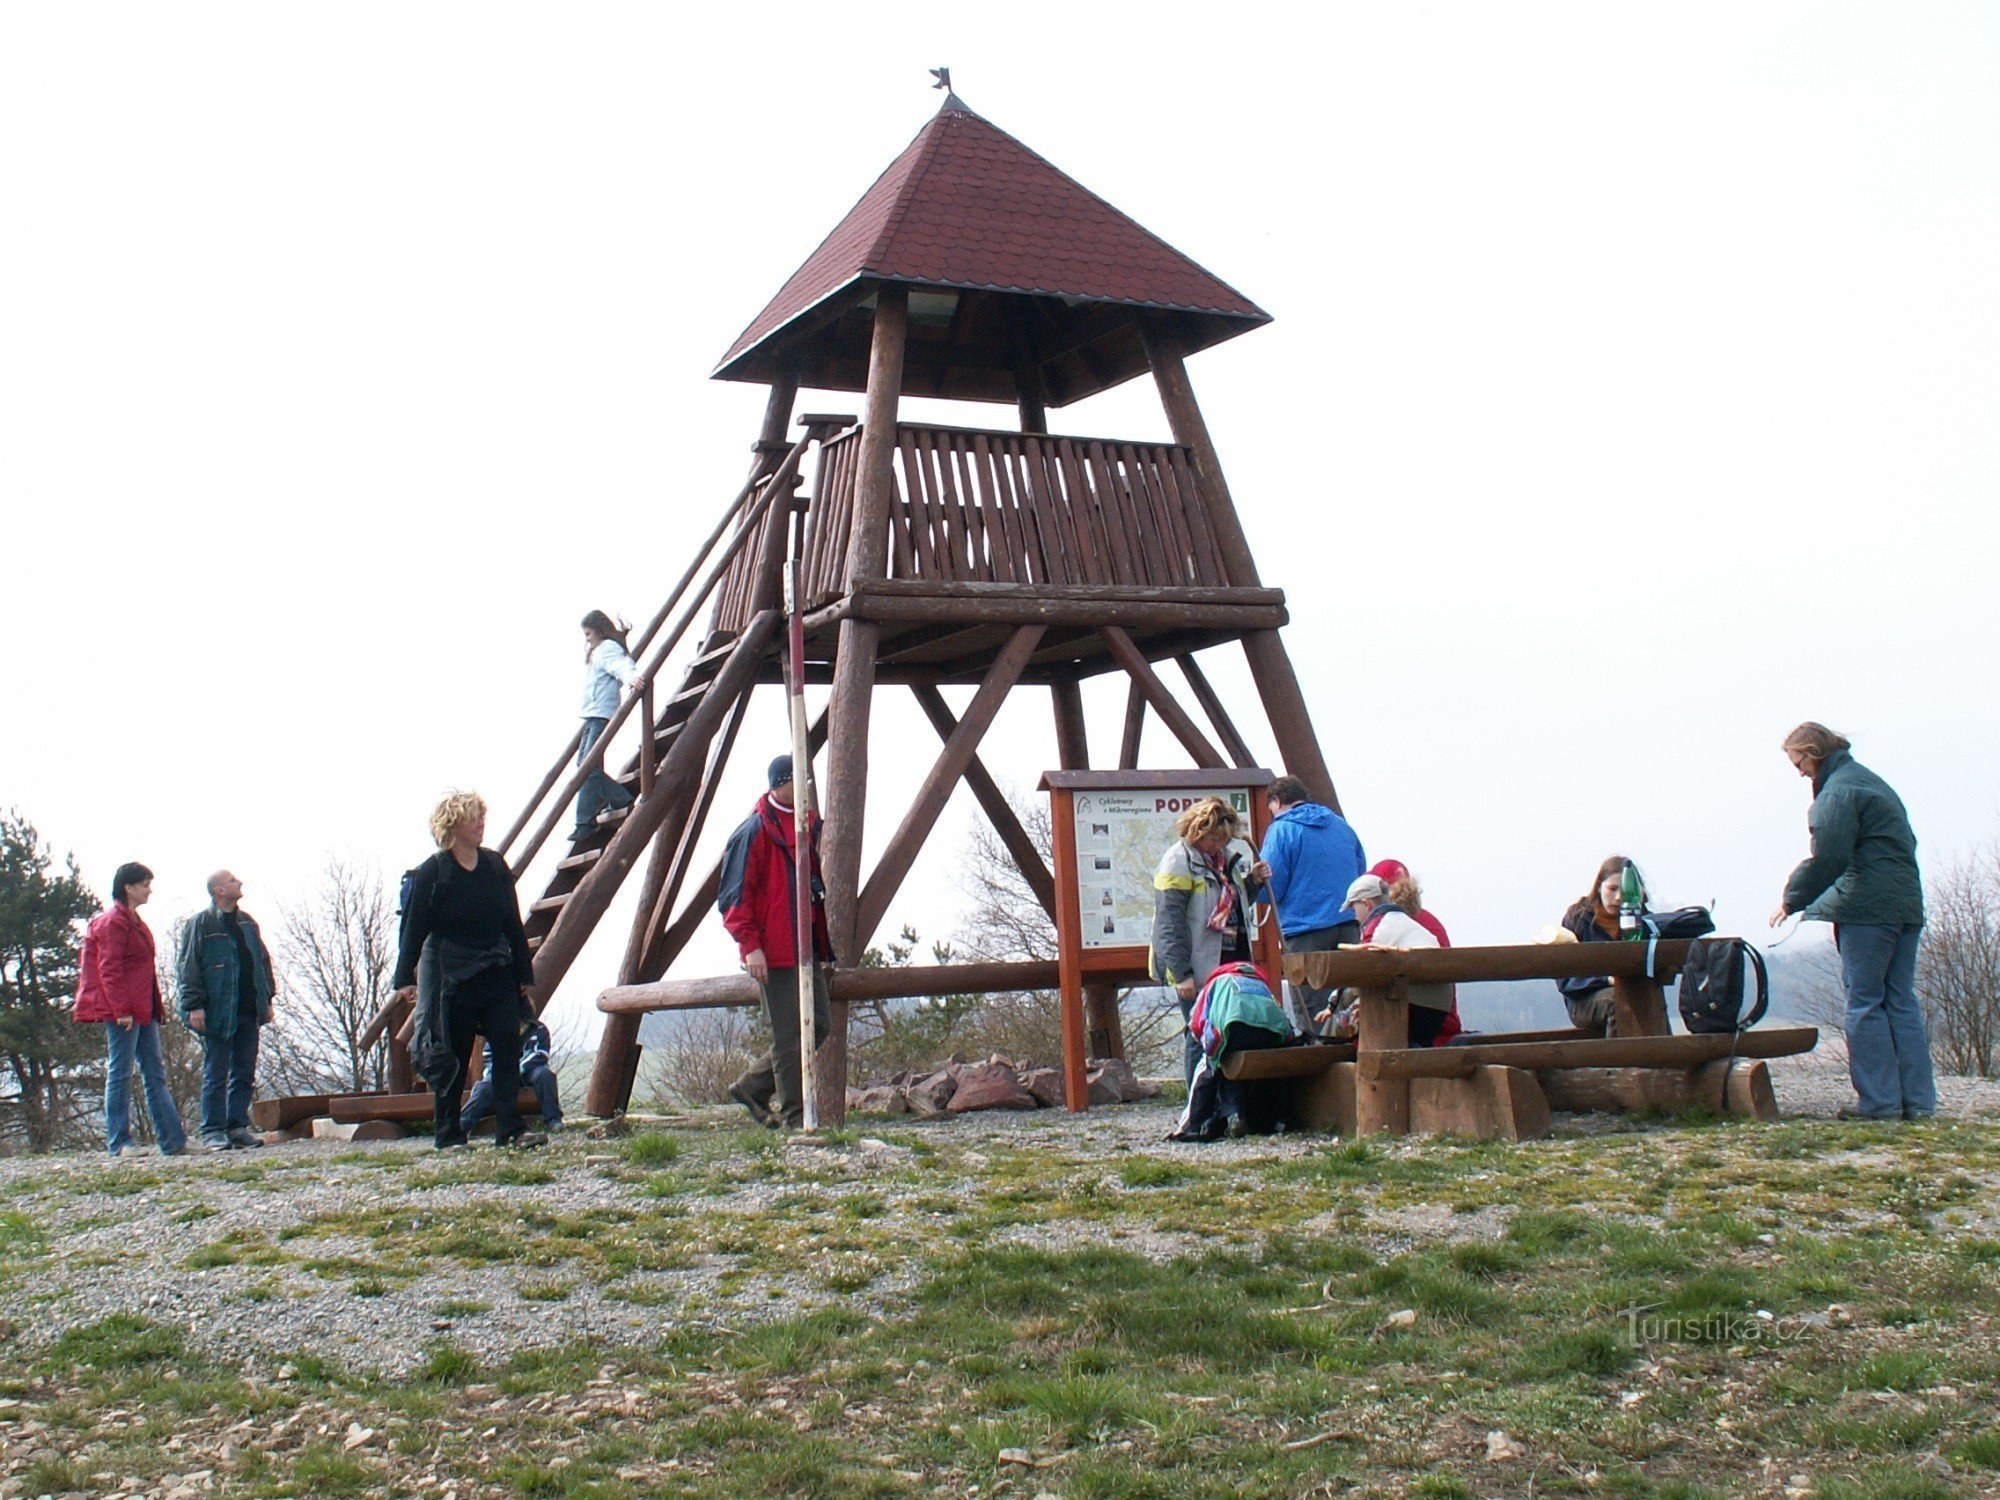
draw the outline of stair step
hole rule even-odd
[[[581,850],[559,861],[556,868],[560,872],[586,869],[600,859],[604,851],[600,846]]]
[[[531,954],[541,946],[545,940],[545,935],[538,934],[527,937],[526,945]]]
[[[566,892],[537,900],[530,908],[530,916],[548,912],[559,912],[567,903],[571,894]]]

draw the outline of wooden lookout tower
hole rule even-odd
[[[955,786],[964,779],[1045,905],[1053,903],[1051,874],[976,755],[981,738],[1010,693],[1047,690],[1058,766],[1089,766],[1079,682],[1115,670],[1130,680],[1121,764],[1134,763],[1143,716],[1153,712],[1202,768],[1255,764],[1194,653],[1239,642],[1285,767],[1331,804],[1335,793],[1279,630],[1287,618],[1283,593],[1260,577],[1185,368],[1189,355],[1270,321],[1254,304],[952,97],[745,329],[713,374],[770,388],[750,475],[667,603],[632,641],[644,684],[604,737],[637,799],[628,814],[562,856],[528,916],[539,990],[546,1004],[629,874],[644,865],[619,985],[659,981],[712,910],[719,871],[695,869],[695,849],[753,691],[782,680],[784,570],[794,554],[802,577],[806,679],[832,688],[811,739],[821,749],[829,917],[839,962],[850,965],[867,946]],[[888,845],[863,860],[873,697],[889,686],[913,693],[942,743]],[[1050,412],[1142,375],[1156,383],[1172,442],[1051,435]],[[559,824],[580,780],[573,739],[500,847],[523,872]],[[594,1114],[624,1106],[638,1061],[638,1013],[610,1014],[587,1101]],[[899,420],[905,394],[1008,407],[1009,421],[938,427]],[[826,1118],[840,1119],[846,1048],[842,977],[835,977],[835,1028],[821,1055]],[[801,388],[861,393],[860,416],[793,415]],[[952,683],[977,687],[961,715],[939,691]],[[1169,690],[1159,673],[1173,661],[1190,691]],[[705,613],[705,633],[675,656],[691,624]]]

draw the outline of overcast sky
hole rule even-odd
[[[1930,868],[2000,831],[1993,573],[2000,488],[2000,9],[1978,4],[1314,6],[1044,6],[1011,6],[756,7],[17,3],[0,9],[0,804],[19,807],[101,892],[121,859],[154,865],[161,927],[226,863],[268,924],[336,852],[397,872],[426,853],[425,813],[447,786],[482,789],[502,828],[574,725],[585,609],[649,614],[742,478],[764,393],[705,378],[739,331],[937,107],[925,69],[947,63],[967,103],[1266,307],[1276,322],[1190,364],[1263,575],[1290,595],[1289,641],[1338,786],[1371,855],[1406,859],[1459,941],[1518,941],[1555,918],[1612,849],[1638,857],[1667,903],[1719,899],[1722,928],[1758,933],[1804,843],[1807,796],[1777,748],[1791,723],[1825,719],[1905,795]],[[882,699],[868,846],[879,851],[937,741],[899,694]],[[962,793],[887,922],[947,937],[958,922],[957,852],[976,809]],[[1025,790],[1054,758],[1044,693],[1021,693],[984,752],[996,775]],[[1051,416],[1056,431],[1164,437],[1159,403],[1144,380]],[[749,806],[780,728],[775,701],[754,717],[712,837]],[[588,949],[559,1004],[580,1014],[617,966],[619,936]],[[1237,653],[1214,663],[1256,748],[1269,752]],[[1122,691],[1106,679],[1089,696],[1095,747],[1114,755]],[[734,953],[711,933],[680,972],[726,969]],[[806,393],[800,409],[856,410],[856,397]],[[1007,422],[1008,409],[957,407],[955,421]],[[1155,729],[1148,764],[1186,764]]]

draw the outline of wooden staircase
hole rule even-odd
[[[648,750],[632,754],[628,766],[612,779],[635,795],[632,805],[607,812],[590,834],[572,844],[572,853],[559,860],[543,894],[528,907],[524,918],[530,952],[539,950],[585,879],[596,869],[620,828],[643,810],[641,804],[652,798],[671,797],[675,790],[659,778],[655,768],[667,759],[698,706],[710,695],[717,675],[737,648],[738,637],[730,637],[689,661],[675,695],[667,699],[654,723]]]

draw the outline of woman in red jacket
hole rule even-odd
[[[131,1076],[136,1060],[162,1155],[174,1156],[188,1152],[187,1136],[166,1082],[159,1031],[165,1014],[157,977],[154,938],[136,910],[150,898],[153,873],[140,863],[125,863],[113,875],[113,904],[89,924],[84,941],[74,1019],[81,1024],[104,1023],[108,1042],[105,1101],[107,1148],[110,1156],[117,1159],[129,1145]]]

